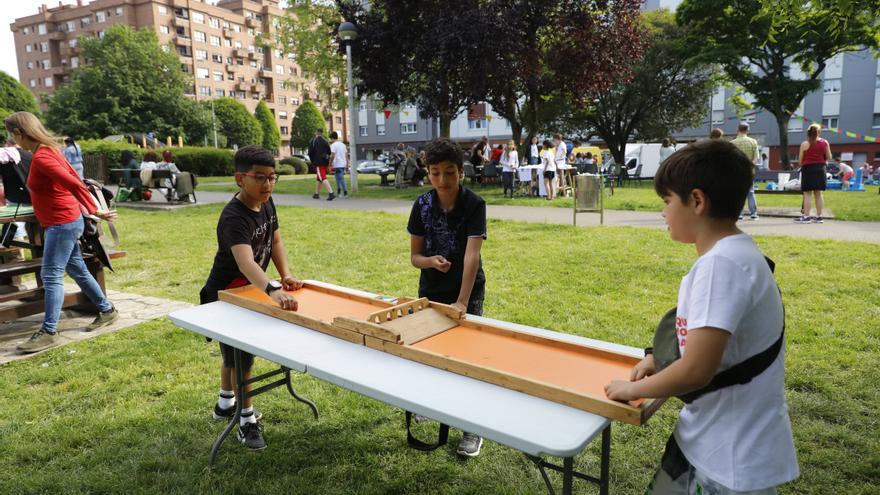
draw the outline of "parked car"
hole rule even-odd
[[[357,167],[358,173],[375,174],[386,173],[393,172],[393,168],[383,161],[375,160],[359,160]]]

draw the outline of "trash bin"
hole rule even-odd
[[[596,174],[580,174],[575,177],[575,191],[573,219],[574,226],[576,224],[577,214],[584,212],[598,212],[600,215],[600,224],[604,224],[604,185],[603,176]]]

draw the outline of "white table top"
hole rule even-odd
[[[609,424],[610,420],[593,414],[378,351],[223,302],[218,302],[173,312],[168,317],[177,325],[236,347],[279,364],[384,402],[437,420],[533,455],[546,454],[563,457],[576,455]],[[541,329],[503,322],[508,326],[527,332],[614,350],[641,357],[642,350]],[[469,319],[488,322],[498,321],[469,315]]]

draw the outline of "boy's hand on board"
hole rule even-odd
[[[291,311],[298,311],[298,301],[291,295],[284,290],[275,290],[270,293],[270,298],[276,303],[283,309]]]
[[[440,271],[444,273],[448,272],[451,267],[451,262],[444,257],[439,255],[434,256],[430,257],[431,267]]]
[[[292,276],[289,276],[282,278],[281,282],[284,290],[294,291],[299,289],[303,287],[303,282],[300,280]]]
[[[656,372],[656,367],[654,361],[653,354],[647,354],[631,371],[630,381],[637,381],[652,375]]]
[[[637,395],[633,393],[634,382],[622,380],[615,380],[604,386],[606,395],[609,399],[619,401],[626,402],[639,399]]]

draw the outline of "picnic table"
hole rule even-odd
[[[173,186],[174,173],[168,169],[156,169],[151,169],[150,184],[142,184],[142,188],[160,190],[168,202],[173,202],[175,199],[175,189]],[[130,187],[129,182],[130,179],[136,179],[140,183],[141,170],[133,169],[109,169],[109,182],[113,183],[119,186],[115,200],[118,201],[119,195],[119,191],[124,187]],[[130,173],[129,177],[126,177],[126,172]]]
[[[16,222],[25,222],[28,241],[12,241],[8,244],[13,248],[27,250],[30,254],[30,259],[17,259],[0,264],[0,302],[0,321],[9,321],[44,312],[44,290],[40,272],[42,265],[42,249],[45,233],[34,215],[32,207],[26,206],[19,207],[16,215],[16,208],[8,205],[0,208],[0,225]],[[98,312],[96,308],[82,291],[65,292],[62,309],[77,308],[92,312]],[[106,290],[102,264],[93,256],[84,253],[83,257],[89,271],[93,275],[103,291]],[[17,279],[23,275],[34,273],[36,278],[36,288],[28,289],[20,286]],[[125,251],[115,251],[108,253],[111,259],[119,258],[126,255]]]
[[[537,466],[550,493],[555,493],[546,469],[562,473],[562,494],[571,494],[574,478],[599,484],[599,494],[608,495],[612,421],[601,416],[379,351],[221,301],[172,312],[168,317],[178,326],[234,347],[237,384],[254,383],[253,396],[284,385],[296,399],[308,405],[317,419],[318,407],[296,392],[290,371],[306,374],[404,410],[430,418],[447,425],[471,432],[520,451]],[[503,323],[508,327],[527,333],[610,350],[641,358],[643,350],[527,326]],[[598,437],[602,437],[598,477],[574,471],[573,459]],[[280,369],[244,381],[240,365],[242,350],[278,364]],[[219,448],[226,437],[238,423],[245,392],[240,388],[236,414],[211,447],[210,462],[213,466]],[[367,297],[380,297],[369,293],[314,281],[306,282]],[[446,441],[442,429],[437,444],[431,446],[416,440],[409,445],[422,444],[422,451],[441,445]],[[468,315],[466,319],[487,323],[502,323],[492,319]],[[554,456],[564,459],[561,466],[546,460],[541,456]],[[258,387],[256,383],[280,376],[276,381]]]

